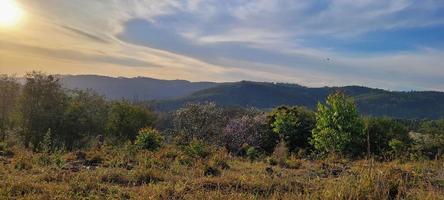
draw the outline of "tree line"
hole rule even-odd
[[[0,76],[0,141],[13,141],[35,151],[40,151],[44,147],[54,149],[72,150],[92,147],[96,145],[98,136],[104,137],[106,144],[117,145],[129,142],[145,149],[155,150],[163,143],[173,143],[178,145],[203,144],[224,148],[233,155],[248,156],[273,153],[280,142],[289,153],[310,157],[331,154],[338,154],[352,157],[375,156],[384,159],[403,157],[414,158],[437,158],[441,156],[444,145],[444,120],[424,120],[414,123],[383,117],[372,117],[360,116],[353,99],[340,92],[333,93],[327,98],[325,103],[319,103],[314,111],[301,107],[280,106],[270,111],[247,108],[222,107],[212,103],[190,103],[173,112],[167,113],[156,113],[142,104],[125,101],[108,101],[102,96],[90,90],[68,90],[63,88],[59,79],[55,76],[37,72],[32,72],[25,75],[23,84],[11,76],[4,75]]]

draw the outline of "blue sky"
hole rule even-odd
[[[112,0],[71,1],[67,0],[16,0],[27,14],[21,25],[10,31],[0,31],[0,44],[5,55],[0,63],[0,72],[19,74],[35,68],[53,73],[86,74],[98,74],[114,76],[145,76],[167,79],[185,79],[195,81],[233,81],[244,80],[289,82],[316,87],[323,86],[362,85],[393,90],[444,90],[444,2],[440,0],[315,0],[308,1],[294,0],[232,0],[228,1],[212,0],[130,0],[126,1]],[[21,61],[26,54],[26,61]]]

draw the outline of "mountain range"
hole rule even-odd
[[[128,78],[119,78],[91,75],[70,75],[61,77],[62,84],[69,89],[92,89],[111,100],[122,99],[141,101],[145,101],[159,111],[172,111],[189,102],[214,102],[220,106],[255,107],[261,109],[269,109],[282,105],[299,105],[314,109],[318,102],[323,102],[330,93],[337,91],[341,91],[353,97],[361,114],[373,116],[385,116],[406,119],[431,119],[444,118],[444,92],[428,91],[390,91],[359,86],[329,87],[310,88],[296,84],[245,81],[226,83],[204,82],[193,82],[182,80],[162,80],[144,77]]]

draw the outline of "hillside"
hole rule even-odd
[[[444,92],[394,92],[357,86],[335,87],[310,88],[294,84],[281,84],[254,82],[243,81],[241,82],[224,84],[196,92],[188,96],[172,100],[158,101],[155,104],[159,110],[172,110],[180,107],[187,102],[203,102],[210,101],[225,106],[257,107],[263,109],[269,109],[281,105],[299,105],[308,107],[313,109],[319,101],[324,101],[327,95],[335,91],[342,91],[349,95],[354,97],[360,112],[365,115],[382,116],[388,116],[398,118],[429,118],[434,119],[444,117]]]
[[[69,89],[92,89],[103,95],[108,99],[113,100],[123,99],[136,100],[144,100],[163,99],[176,98],[187,95],[200,90],[209,88],[216,85],[216,83],[206,82],[191,82],[183,80],[162,80],[144,77],[126,78],[121,77],[117,78],[103,76],[89,75],[70,75],[66,76],[61,76],[63,86]]]
[[[359,110],[363,115],[384,116],[413,119],[418,118],[424,118],[435,119],[444,117],[444,92],[421,91],[409,92],[389,91],[358,86],[332,87],[311,88],[295,84],[275,83],[243,81],[231,83],[197,82],[191,82],[183,80],[162,80],[142,77],[130,78],[118,78],[90,75],[71,75],[61,76],[62,84],[68,89],[92,89],[112,100],[124,99],[144,101],[148,101],[159,111],[170,111],[179,108],[187,102],[215,102],[220,105],[227,106],[256,107],[262,109],[268,109],[282,105],[300,105],[314,109],[318,101],[324,101],[327,95],[337,90],[342,91],[355,98]]]

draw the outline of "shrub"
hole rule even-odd
[[[250,161],[252,162],[257,159],[259,155],[257,150],[253,147],[249,147],[246,152],[246,154]]]
[[[144,128],[140,130],[137,136],[135,141],[135,145],[142,149],[153,151],[154,151],[160,148],[162,144],[163,140],[163,136],[157,130],[150,128]]]
[[[409,136],[408,130],[405,126],[398,122],[392,119],[383,117],[385,118],[365,118],[364,123],[365,121],[365,127],[364,132],[367,136],[366,137],[367,149],[368,153],[375,154],[373,155],[383,156],[391,150],[389,144],[390,140],[396,139],[405,143],[406,144],[410,144],[411,140]]]
[[[134,141],[136,137],[138,132],[141,128],[150,126],[154,125],[154,122],[156,117],[154,113],[140,106],[133,105],[127,102],[113,102],[110,106],[108,116],[108,120],[106,125],[106,129],[109,136],[112,142],[116,143],[121,144],[129,140]]]
[[[402,153],[407,149],[406,144],[401,141],[397,139],[393,139],[389,141],[389,145],[391,149],[395,156],[399,156],[403,154]]]
[[[230,165],[226,162],[231,158],[229,157],[228,157],[226,152],[222,150],[217,150],[213,155],[210,161],[210,162],[212,165],[225,170],[228,169],[230,169]]]
[[[3,142],[0,142],[0,156],[11,157],[14,155],[14,152],[10,150],[9,149],[7,143]]]
[[[294,152],[301,148],[305,148],[309,146],[309,139],[311,135],[311,132],[314,127],[315,123],[315,117],[313,113],[302,107],[297,107],[289,108],[285,107],[281,107],[272,112],[273,121],[271,124],[275,133],[281,136],[284,140],[290,152]]]
[[[194,139],[204,140],[210,143],[217,143],[219,138],[219,134],[222,130],[226,120],[223,115],[222,109],[213,103],[207,103],[203,104],[187,104],[182,108],[176,111],[174,118],[174,125],[176,133],[181,133],[183,137],[182,138],[182,142],[187,143],[191,142]]]
[[[245,115],[239,118],[235,118],[229,121],[223,131],[222,141],[226,149],[231,152],[237,155],[242,155],[242,146],[246,144],[254,147],[258,150],[269,153],[271,153],[277,143],[278,139],[277,135],[270,129],[269,123],[265,114],[259,114],[257,115]]]
[[[51,152],[53,148],[53,144],[51,132],[51,129],[48,129],[44,136],[42,141],[39,144],[38,150],[41,152],[46,153],[51,153]]]
[[[355,155],[361,153],[364,141],[363,130],[363,124],[353,101],[348,98],[343,93],[337,92],[336,93],[329,95],[325,105],[318,103],[316,115],[316,126],[313,130],[313,135],[312,142],[315,148],[321,152],[330,153],[352,154]]]
[[[185,146],[184,150],[185,154],[191,157],[196,158],[204,158],[208,157],[211,153],[211,152],[207,145],[203,142],[199,140],[194,140],[187,146]]]

